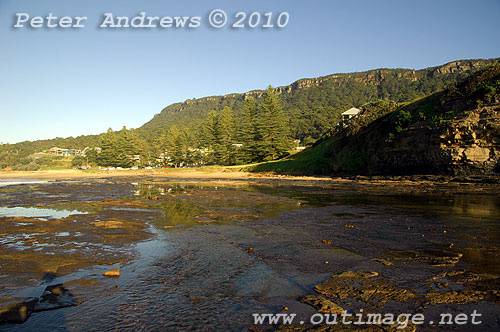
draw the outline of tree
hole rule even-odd
[[[250,97],[245,100],[245,104],[241,118],[239,133],[239,140],[243,145],[240,151],[239,156],[242,162],[247,163],[254,161],[257,158],[256,153],[257,147],[255,142],[259,141],[257,124],[258,116],[258,112],[256,103],[254,97]]]
[[[209,151],[208,162],[211,163],[216,163],[220,161],[221,157],[221,148],[219,144],[220,139],[219,138],[220,135],[219,130],[219,119],[215,111],[210,111],[207,116],[204,126],[204,136],[205,136],[203,140],[205,144]]]
[[[100,140],[99,145],[101,149],[101,153],[98,155],[97,160],[98,165],[103,166],[114,166],[117,154],[117,138],[115,132],[110,127],[107,132],[101,136]]]
[[[75,156],[72,161],[71,166],[75,168],[76,167],[81,167],[86,162],[86,158],[82,156]]]
[[[94,148],[90,148],[86,151],[85,156],[87,164],[95,163],[97,162],[98,154],[97,150]]]
[[[117,138],[116,149],[117,149],[116,154],[114,166],[121,167],[130,167],[134,165],[134,161],[133,156],[138,153],[137,138],[134,131],[128,131],[125,126],[124,126],[118,134]]]
[[[234,129],[234,123],[232,110],[226,106],[218,115],[218,119],[217,123],[218,127],[218,138],[217,136],[220,157],[219,161],[224,164],[230,164],[234,163],[235,159],[233,143]]]
[[[165,165],[166,160],[166,156],[165,152],[167,148],[167,132],[163,131],[160,135],[155,141],[154,145],[155,155],[159,157],[163,157],[163,162]]]
[[[173,164],[177,167],[182,161],[182,156],[180,151],[179,140],[180,132],[178,128],[174,125],[169,128],[169,129],[165,137],[164,151],[166,151],[168,156]]]
[[[269,159],[274,160],[285,155],[290,147],[288,120],[284,114],[280,100],[271,86],[265,91],[264,99],[261,106],[262,112],[258,130],[260,131],[261,140],[259,146],[259,153],[263,159]]]
[[[114,132],[110,127],[106,134],[102,135],[100,142],[101,152],[97,157],[97,161],[100,166],[129,167],[134,164],[133,156],[138,153],[137,138],[135,132],[127,130],[124,126],[120,132]]]
[[[194,163],[194,159],[191,152],[190,148],[192,147],[194,139],[190,131],[184,126],[183,126],[180,131],[178,142],[178,148],[179,154],[181,157],[184,163],[188,164],[192,164]]]
[[[208,163],[225,164],[233,164],[236,160],[235,150],[233,145],[235,132],[233,114],[232,110],[228,107],[224,107],[220,112],[213,111],[209,112],[203,126],[203,137],[201,140],[201,147],[205,147],[209,149]]]
[[[154,144],[150,144],[144,137],[138,134],[134,131],[134,138],[137,150],[137,154],[140,154],[140,158],[139,163],[140,166],[149,164],[154,161],[155,157],[155,148]]]

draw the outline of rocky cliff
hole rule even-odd
[[[443,91],[404,106],[364,127],[359,129],[356,135],[342,137],[339,141],[343,144],[334,144],[330,150],[331,157],[342,155],[346,149],[356,149],[363,158],[358,169],[367,173],[388,174],[491,174],[499,172],[500,154],[500,66],[492,66],[477,73]],[[446,70],[454,70],[452,66]]]
[[[491,174],[499,171],[500,151],[500,105],[487,106],[465,111],[461,116],[449,121],[435,124],[432,120],[420,121],[409,126],[400,136],[394,144],[384,144],[383,148],[373,156],[368,164],[368,170],[373,173],[412,174]]]

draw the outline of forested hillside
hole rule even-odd
[[[283,108],[289,119],[292,137],[310,142],[318,138],[324,133],[332,128],[338,121],[340,113],[351,107],[358,107],[367,102],[379,99],[388,99],[400,102],[410,101],[425,96],[442,89],[449,84],[459,81],[469,74],[498,60],[464,60],[452,62],[444,65],[420,70],[400,69],[379,69],[356,73],[335,74],[317,78],[299,80],[287,86],[275,88],[283,103]],[[251,96],[259,100],[262,96],[265,90],[256,90],[241,94],[231,94],[223,96],[215,96],[188,100],[170,105],[165,108],[150,121],[137,130],[146,137],[153,137],[172,125],[185,126],[189,129],[196,129],[202,122],[210,110],[219,110],[229,106],[233,111],[236,119],[241,117],[243,111],[245,99]]]

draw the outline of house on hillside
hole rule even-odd
[[[341,114],[342,118],[343,121],[347,121],[354,117],[358,115],[361,111],[360,109],[356,108],[353,107],[346,111]]]
[[[58,155],[67,157],[68,156],[72,156],[81,155],[82,151],[77,149],[66,149],[55,147],[52,148],[48,150],[49,154]]]
[[[295,139],[294,142],[294,146],[295,144],[294,150],[298,151],[302,151],[303,150],[307,147],[303,146],[300,146],[301,140],[299,139]]]

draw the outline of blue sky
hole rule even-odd
[[[148,121],[165,106],[190,98],[226,94],[289,84],[297,79],[341,72],[360,71],[382,67],[418,69],[460,59],[500,57],[500,0],[467,1],[453,0],[410,1],[356,0],[292,1],[288,0],[246,1],[240,0],[226,1],[180,0],[176,1],[128,0],[73,1],[63,0],[0,0],[0,143],[101,133],[110,127],[117,130],[124,126],[135,128]],[[196,29],[153,28],[149,29],[98,29],[106,12],[119,16],[135,16],[143,11],[149,16],[201,16],[201,26]],[[208,24],[208,14],[217,7],[228,13],[228,24],[233,23],[235,12],[289,12],[289,24],[283,29],[251,29],[211,28]],[[87,16],[84,29],[14,28],[16,13],[24,13],[34,16]]]

